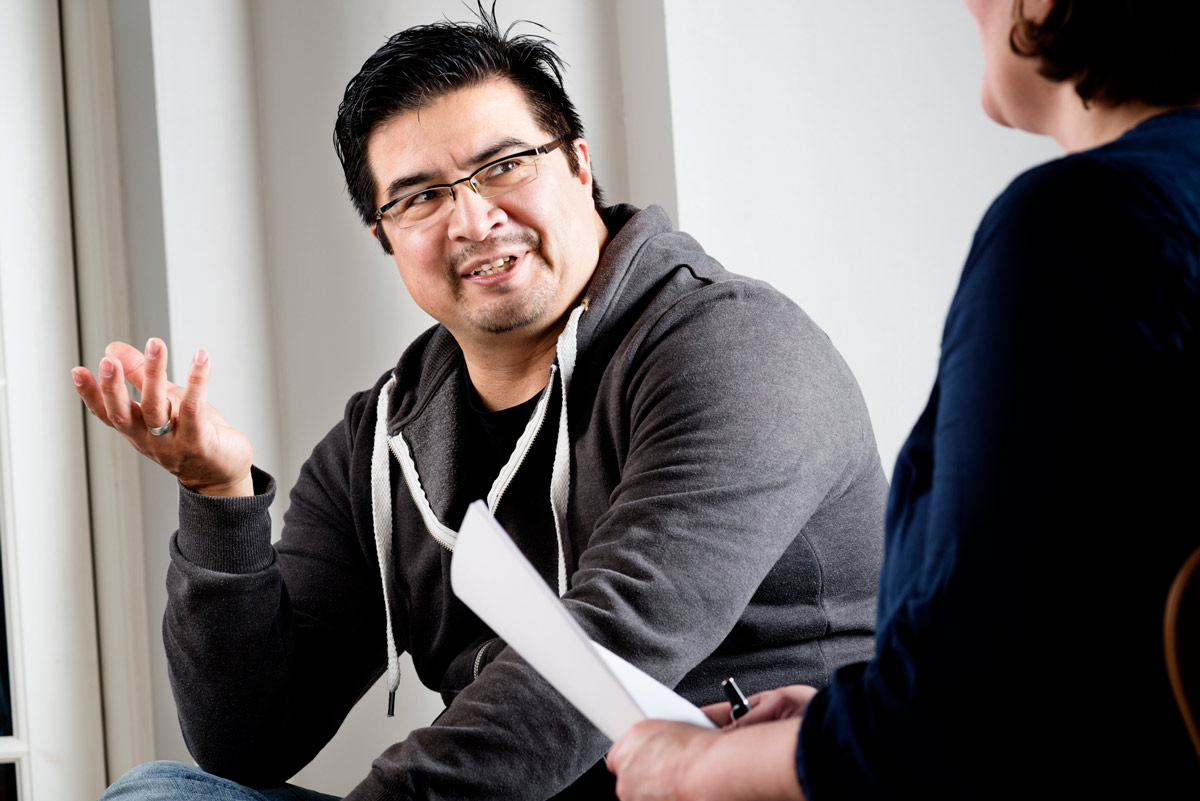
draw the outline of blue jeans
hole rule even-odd
[[[101,797],[100,801],[242,801],[339,801],[339,797],[289,785],[257,790],[206,773],[197,767],[177,762],[159,761],[144,764],[130,770],[109,788]]]

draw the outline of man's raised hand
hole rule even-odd
[[[144,353],[123,342],[109,343],[95,377],[85,366],[71,370],[76,390],[91,413],[124,436],[137,450],[176,476],[183,485],[199,493],[211,495],[253,495],[253,484],[250,473],[254,453],[247,438],[227,424],[222,416],[206,401],[211,367],[209,356],[204,350],[197,351],[190,366],[186,386],[175,385],[166,379],[167,348],[160,338],[150,338]],[[141,403],[131,400],[126,380],[140,391]]]

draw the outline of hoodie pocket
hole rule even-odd
[[[440,693],[445,703],[449,704],[457,694],[473,682],[488,663],[494,659],[504,648],[504,641],[488,630],[485,636],[481,636],[462,650],[447,667],[441,681]]]

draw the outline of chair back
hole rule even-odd
[[[1197,548],[1185,562],[1177,574],[1168,595],[1164,619],[1164,642],[1169,679],[1178,705],[1196,752],[1200,757],[1200,731],[1197,726],[1196,712],[1200,707],[1200,548]]]

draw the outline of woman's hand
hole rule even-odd
[[[733,723],[729,721],[729,704],[717,705],[725,707],[724,728],[733,729],[774,720],[783,720],[802,717],[812,699],[817,694],[817,688],[805,685],[791,685],[751,695],[748,699],[750,710]]]
[[[640,721],[616,741],[606,757],[608,769],[617,776],[617,795],[621,801],[700,801],[707,799],[726,801],[755,801],[803,799],[794,763],[800,724],[799,717],[766,721],[737,729],[714,730],[683,723],[654,720]]]
[[[645,720],[636,724],[613,745],[606,758],[608,769],[617,776],[617,795],[621,801],[654,801],[658,799],[680,799],[693,797],[688,789],[697,767],[707,758],[707,753],[721,736],[718,731],[684,723],[656,720]]]

